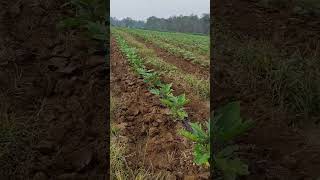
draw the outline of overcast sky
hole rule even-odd
[[[111,0],[110,5],[110,10],[111,16],[120,19],[127,17],[131,17],[132,19],[139,20],[146,20],[149,16],[154,16],[162,18],[167,18],[174,15],[186,15],[195,14],[200,15],[204,13],[210,13],[210,0]]]

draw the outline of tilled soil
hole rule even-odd
[[[248,162],[250,171],[250,175],[242,179],[266,179],[293,180],[304,179],[311,180],[320,177],[320,145],[309,137],[319,137],[319,129],[315,126],[308,131],[290,126],[288,122],[293,121],[297,118],[295,114],[284,112],[278,109],[271,104],[270,99],[265,90],[258,87],[259,91],[250,88],[245,86],[246,80],[241,77],[241,73],[246,73],[235,65],[228,63],[228,55],[218,54],[214,54],[213,73],[212,91],[217,95],[211,97],[213,101],[212,107],[216,107],[225,103],[231,100],[240,100],[243,116],[254,120],[255,126],[247,135],[239,139],[238,143],[242,145],[243,149],[240,153],[242,158]],[[301,52],[306,54],[315,50],[315,43],[318,39],[316,30],[320,26],[308,26],[311,22],[307,18],[299,17],[295,17],[284,11],[272,11],[257,7],[254,1],[243,0],[239,1],[228,0],[216,2],[214,12],[215,16],[224,20],[229,26],[228,28],[244,37],[248,36],[251,38],[266,39],[276,46],[288,49],[290,51],[300,48]],[[233,83],[235,79],[242,79],[242,82]],[[215,44],[220,43],[225,43],[216,41]],[[316,24],[317,20],[311,23]],[[314,135],[309,135],[311,131]]]
[[[187,98],[191,101],[185,106],[189,116],[188,118],[192,121],[196,120],[201,121],[207,121],[209,117],[210,105],[209,101],[204,100],[196,94],[192,88],[182,84],[182,83],[176,81],[172,78],[169,77],[165,75],[161,75],[160,79],[164,82],[167,83],[172,83],[172,87],[174,91],[174,95],[179,95],[185,93]],[[149,48],[156,48],[153,50],[157,53],[157,57],[158,57],[168,62],[167,57],[173,55],[169,55],[161,49],[162,53],[156,52],[159,49],[148,44],[145,45]],[[182,63],[178,61],[186,61],[184,60],[176,57],[172,57],[170,62],[168,63],[175,64],[179,64]],[[146,63],[145,66],[149,69],[159,70],[158,68],[152,65]],[[195,73],[189,70],[188,73],[186,70],[186,73],[191,74]],[[202,71],[203,75],[205,73],[209,74],[208,70],[206,71]],[[197,71],[197,67],[194,67],[191,69]],[[134,39],[138,41],[140,40],[138,39]],[[141,40],[141,42],[145,43],[145,42]],[[176,66],[179,68],[181,67]],[[188,63],[190,62],[185,62]]]
[[[55,27],[59,19],[69,12],[60,8],[64,1],[47,1],[29,0],[27,1],[13,1],[1,2],[2,7],[1,18],[5,26],[1,26],[1,37],[0,68],[0,102],[0,117],[10,123],[11,128],[2,129],[1,133],[12,132],[12,139],[5,141],[0,141],[0,147],[6,146],[8,150],[0,152],[0,179],[83,179],[87,178],[100,179],[105,179],[107,174],[107,127],[106,117],[108,106],[107,100],[108,96],[106,86],[108,75],[108,71],[105,57],[91,53],[88,49],[97,45],[82,37],[76,32],[57,31]],[[5,134],[1,134],[4,138],[9,137]]]
[[[180,122],[174,122],[170,116],[168,109],[162,106],[158,98],[150,93],[146,84],[133,73],[129,68],[127,61],[122,55],[114,39],[111,44],[111,90],[112,96],[115,96],[117,100],[117,109],[114,114],[114,121],[122,127],[121,134],[127,138],[129,156],[127,157],[128,165],[133,169],[139,169],[141,166],[155,173],[166,172],[168,179],[174,178],[181,179],[189,177],[200,179],[207,171],[193,164],[192,147],[190,143],[184,140],[177,134],[177,130],[183,127]]]
[[[135,39],[140,42],[145,44],[147,48],[154,49],[157,56],[162,57],[162,59],[171,64],[172,64],[188,74],[192,74],[199,78],[205,79],[209,79],[210,75],[209,68],[202,67],[201,65],[196,64],[177,56],[171,54],[165,50],[160,48],[153,44],[143,40],[144,39],[135,36]]]

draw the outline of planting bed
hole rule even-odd
[[[160,173],[164,174],[163,176],[180,179],[187,178],[208,179],[209,171],[208,169],[194,164],[193,159],[193,147],[192,143],[183,138],[177,131],[184,128],[183,123],[172,116],[170,110],[162,104],[158,96],[150,93],[148,85],[134,72],[134,68],[129,65],[129,59],[123,57],[125,54],[119,51],[119,41],[116,43],[116,37],[124,38],[130,45],[135,44],[139,52],[145,48],[150,49],[152,53],[140,54],[143,58],[157,57],[161,59],[166,59],[165,55],[156,53],[150,57],[153,52],[150,46],[148,47],[141,42],[137,41],[127,34],[120,33],[116,30],[113,30],[114,38],[111,45],[112,49],[111,68],[112,95],[117,99],[117,109],[114,116],[115,127],[121,126],[119,134],[127,137],[128,158],[125,158],[128,162],[129,167],[135,170],[143,168],[148,170],[153,173]],[[186,92],[183,85],[178,81],[174,81],[165,74],[161,74],[160,78],[162,82],[168,83],[172,83],[173,94],[176,95],[186,93],[186,97],[191,100],[185,107],[189,121],[204,123],[208,121],[209,115],[209,105],[204,101],[200,100],[195,93],[190,91]],[[147,69],[155,69],[156,73],[162,69],[156,68],[143,59]],[[171,55],[171,61],[168,62],[170,66],[184,60],[178,58],[174,59]],[[190,72],[184,71],[184,73],[193,73],[191,68]]]

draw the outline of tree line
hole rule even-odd
[[[128,17],[121,20],[117,19],[118,18],[112,17],[110,19],[110,24],[113,26],[125,27],[130,28],[136,28],[152,30],[177,32],[190,33],[209,34],[210,30],[210,15],[208,14],[204,14],[200,17],[197,15],[192,15],[194,14],[187,16],[179,15],[181,16],[173,16],[169,18],[160,18],[153,16],[149,17],[146,21],[136,20],[131,19],[133,18]]]

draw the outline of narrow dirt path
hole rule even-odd
[[[112,39],[111,46],[111,93],[119,100],[118,105],[119,108],[115,111],[114,120],[117,124],[120,124],[123,128],[121,132],[123,136],[127,137],[128,145],[128,163],[131,168],[136,169],[142,167],[146,167],[155,172],[165,172],[168,177],[181,179],[189,175],[198,175],[205,171],[193,165],[192,160],[193,159],[191,145],[187,142],[182,142],[182,138],[177,134],[177,130],[182,127],[181,122],[174,122],[170,117],[167,109],[160,104],[159,99],[150,93],[142,79],[138,79],[128,67],[127,61],[120,52],[114,39]]]

